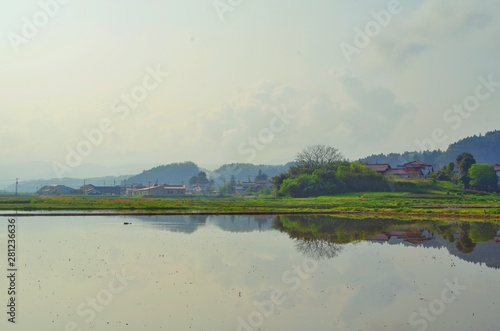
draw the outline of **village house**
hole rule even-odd
[[[252,181],[246,182],[242,182],[235,186],[235,193],[245,193],[249,191],[254,192],[259,192],[265,188],[272,188],[272,183],[268,180],[257,180],[259,181],[251,182]]]
[[[154,185],[135,191],[134,195],[138,195],[158,197],[177,196],[186,195],[186,185],[172,185],[166,184],[160,185],[155,183]]]
[[[123,190],[121,186],[97,186],[90,184],[83,186],[81,189],[84,195],[114,195],[118,196],[123,194]]]
[[[427,177],[430,173],[434,171],[434,167],[431,165],[424,162],[418,161],[412,161],[399,166],[393,169],[389,164],[365,164],[365,166],[369,168],[378,172],[383,175],[394,176],[402,178],[423,178]]]
[[[380,173],[380,174],[384,174],[387,170],[391,169],[391,166],[388,164],[365,164],[366,167],[376,171]]]
[[[420,168],[414,168],[399,167],[391,169],[390,169],[385,172],[384,171],[384,175],[391,176],[395,176],[401,178],[406,178],[415,179],[424,178],[424,174]]]
[[[378,234],[371,238],[367,239],[368,241],[381,242],[390,242],[394,244],[399,243],[405,242],[414,245],[420,245],[424,243],[433,239],[434,235],[426,229],[408,229],[406,230],[395,230]]]
[[[434,171],[434,167],[431,165],[427,163],[423,162],[416,160],[418,161],[414,161],[406,163],[402,166],[403,168],[412,169],[420,169],[424,177],[427,177],[430,173]]]
[[[147,186],[144,185],[139,183],[133,183],[135,184],[127,185],[125,193],[126,196],[131,196],[136,195],[138,191],[147,187]]]

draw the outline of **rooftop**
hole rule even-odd
[[[365,166],[371,169],[379,172],[383,172],[389,169],[391,169],[391,166],[388,164],[365,164]]]
[[[416,161],[409,162],[404,164],[405,167],[431,167],[433,166],[429,164],[418,160],[414,160]]]

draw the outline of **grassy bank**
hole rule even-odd
[[[195,213],[216,214],[320,214],[367,215],[382,217],[429,218],[458,219],[456,218],[500,220],[500,195],[474,192],[462,192],[459,187],[448,183],[436,183],[429,181],[404,181],[397,184],[399,186],[406,186],[407,191],[403,192],[352,193],[333,196],[306,198],[242,197],[199,197],[157,198],[72,196],[50,197],[28,197],[0,198],[0,210],[27,211],[59,211],[63,210],[100,211],[114,211],[122,213],[163,214],[190,214]]]

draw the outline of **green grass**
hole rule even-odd
[[[0,198],[0,210],[31,211],[41,210],[48,211],[75,210],[89,211],[110,210],[120,212],[133,212],[175,214],[200,213],[223,214],[235,213],[242,214],[267,213],[272,214],[286,213],[335,214],[354,214],[361,213],[382,216],[449,217],[472,217],[480,219],[500,219],[500,195],[474,192],[464,192],[459,186],[443,182],[433,182],[429,180],[399,180],[397,185],[412,187],[409,191],[354,193],[347,193],[334,196],[325,196],[310,198],[294,198],[266,196],[262,197],[197,197],[187,196],[175,198],[100,197],[82,196],[66,196],[45,198],[32,196],[33,197]]]

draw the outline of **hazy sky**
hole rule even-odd
[[[337,147],[347,158],[354,159],[372,154],[422,149],[416,142],[431,138],[423,148],[443,148],[465,136],[499,129],[500,111],[500,1],[475,1],[273,0],[108,0],[104,1],[86,0],[24,0],[4,2],[0,14],[0,108],[0,180],[6,180],[19,169],[23,178],[66,176],[78,176],[81,169],[93,164],[111,167],[127,164],[155,165],[188,160],[207,166],[231,162],[282,163],[289,161],[305,146],[319,143]]]

